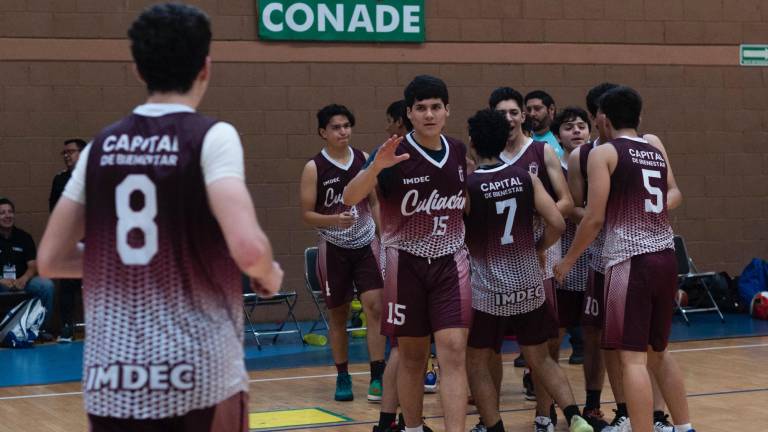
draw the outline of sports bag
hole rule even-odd
[[[24,348],[31,347],[38,336],[40,328],[44,320],[46,312],[39,298],[32,298],[23,301],[12,309],[3,319],[0,323],[0,345],[15,348]]]

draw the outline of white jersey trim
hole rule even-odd
[[[645,143],[646,143],[647,145],[648,141],[640,137],[634,137],[624,136],[621,136],[616,138],[617,139],[626,139],[631,140],[636,142]]]
[[[354,156],[355,158],[354,152],[350,146],[348,149],[350,156],[349,160],[346,165],[343,165],[333,158],[327,153],[325,148],[321,150],[321,153],[326,160],[340,169],[347,171],[352,165],[354,161]]]
[[[533,142],[533,138],[528,138],[527,142],[523,146],[519,152],[513,157],[508,157],[506,154],[506,150],[501,153],[499,158],[509,165],[512,165],[518,161],[527,150]]]
[[[448,144],[447,140],[441,133],[440,137],[442,142],[446,149],[443,159],[439,162],[436,161],[424,151],[422,147],[412,138],[413,132],[406,135],[407,140],[421,155],[431,163],[439,168],[443,167],[447,161],[449,157],[450,147]]]
[[[137,106],[133,111],[134,114],[149,117],[158,117],[170,114],[184,112],[194,113],[195,109],[187,105],[182,104],[164,103],[147,103],[142,105]]]
[[[62,195],[71,200],[80,204],[85,205],[85,172],[92,142],[91,141],[80,153],[79,158],[69,180],[66,185]]]
[[[485,169],[482,168],[478,168],[473,171],[476,173],[491,173],[496,172],[508,167],[510,165],[505,163],[497,167]]]

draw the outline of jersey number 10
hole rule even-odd
[[[156,186],[149,177],[143,174],[132,174],[127,176],[117,187],[115,191],[115,202],[117,218],[117,231],[116,236],[117,250],[123,264],[130,265],[147,265],[158,251],[158,227],[154,220],[157,215],[157,201]],[[144,240],[143,246],[137,247],[131,246],[128,242],[128,234],[135,229],[141,230]],[[134,210],[131,206],[131,196],[137,192],[143,194],[143,207],[139,210]]]

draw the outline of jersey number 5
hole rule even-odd
[[[644,199],[644,208],[645,212],[656,213],[660,213],[663,209],[663,195],[662,190],[650,185],[650,178],[654,178],[661,179],[661,172],[654,170],[642,169],[643,181],[644,186],[649,193],[656,198],[654,203],[651,199]]]
[[[503,235],[501,238],[501,244],[504,245],[513,243],[512,229],[517,206],[516,198],[512,198],[505,200],[496,202],[496,210],[497,214],[503,214],[506,208],[510,208],[507,216]]]
[[[158,251],[158,228],[154,220],[157,214],[157,205],[156,186],[149,177],[143,174],[130,174],[117,187],[115,191],[115,202],[117,217],[117,250],[123,264],[130,265],[147,265]],[[143,235],[143,245],[135,247],[128,243],[129,233],[137,228]],[[143,208],[136,210],[131,207],[131,196],[135,193],[140,193],[143,197]]]

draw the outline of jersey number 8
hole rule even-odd
[[[117,217],[117,250],[123,264],[130,265],[147,265],[158,251],[158,227],[154,220],[157,214],[157,205],[156,186],[149,177],[143,174],[130,174],[117,187],[115,191],[115,201]],[[142,232],[144,239],[143,245],[139,247],[133,247],[128,242],[128,235],[133,229],[138,229]],[[143,196],[143,207],[139,210],[131,209],[131,195],[139,191]]]

